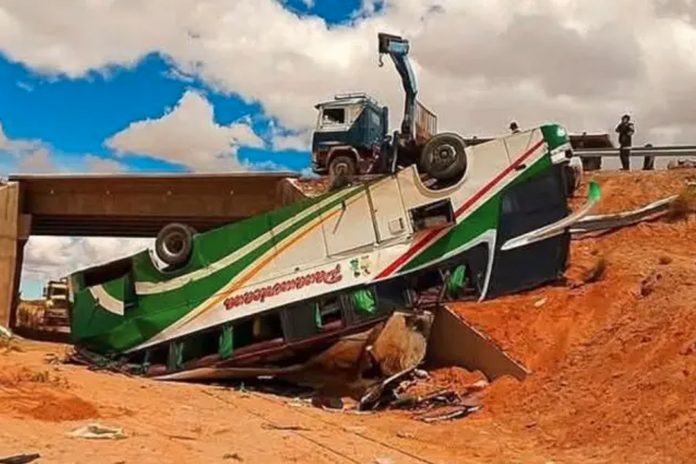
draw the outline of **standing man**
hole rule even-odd
[[[622,170],[630,170],[630,151],[632,143],[632,137],[635,132],[635,128],[628,114],[622,115],[621,121],[614,131],[619,134],[620,156],[622,166]]]

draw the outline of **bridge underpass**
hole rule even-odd
[[[173,222],[183,222],[201,232],[277,208],[303,198],[302,192],[290,181],[298,175],[289,171],[266,173],[198,174],[166,175],[81,175],[77,176],[45,175],[10,176],[8,182],[0,185],[0,325],[15,328],[24,246],[31,235],[41,235],[83,237],[105,236],[116,237],[154,237],[164,225]]]

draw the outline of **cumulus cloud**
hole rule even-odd
[[[86,166],[86,170],[91,173],[101,173],[105,174],[114,173],[118,173],[128,171],[127,166],[112,159],[99,157],[97,156],[88,154],[83,157],[83,160]]]
[[[153,246],[154,239],[131,239],[107,237],[72,238],[68,237],[46,236],[32,236],[27,243],[25,250],[23,273],[23,279],[44,280],[61,278],[79,269],[105,263],[118,258],[124,257]]]
[[[36,174],[57,172],[59,169],[58,167],[51,158],[47,149],[43,148],[39,148],[27,154],[20,159],[16,170],[19,173],[36,173]]]
[[[311,141],[312,133],[310,130],[296,131],[292,131],[284,130],[272,120],[269,124],[269,136],[272,148],[275,151],[282,151],[286,150],[299,151],[309,151],[311,147]]]
[[[126,166],[113,159],[100,157],[90,154],[80,154],[72,156],[54,152],[53,148],[42,140],[9,138],[5,133],[0,121],[0,173],[24,174],[71,173],[79,172],[88,173],[107,173],[122,172],[127,170]]]
[[[107,140],[106,144],[118,154],[141,154],[179,164],[195,170],[246,170],[247,166],[237,159],[236,153],[239,146],[262,147],[263,141],[246,122],[237,122],[227,125],[220,125],[214,121],[214,108],[203,95],[194,91],[187,91],[173,109],[157,119],[150,119],[134,122]]]
[[[279,151],[287,150],[300,151],[309,151],[311,142],[311,133],[307,132],[303,132],[299,134],[283,135],[274,135],[272,138],[272,145],[274,150]]]
[[[470,135],[501,133],[513,116],[523,125],[558,118],[572,130],[608,130],[622,112],[631,111],[637,119],[639,141],[670,132],[696,136],[694,125],[681,119],[693,114],[690,102],[696,100],[696,87],[691,85],[696,66],[692,56],[696,41],[693,0],[615,0],[467,0],[365,0],[352,21],[329,27],[321,18],[296,15],[277,0],[154,0],[144,3],[73,0],[36,7],[34,1],[6,0],[0,8],[0,52],[37,70],[77,77],[115,65],[131,66],[147,53],[159,52],[168,57],[180,73],[201,79],[213,88],[261,103],[267,113],[287,128],[300,132],[311,129],[315,120],[314,103],[340,91],[367,90],[392,108],[392,124],[398,123],[402,102],[400,83],[393,69],[377,69],[376,32],[383,31],[406,34],[412,41],[412,54],[423,101],[440,116],[440,125]],[[300,146],[299,139],[278,136],[277,146]],[[214,150],[224,150],[220,134]]]

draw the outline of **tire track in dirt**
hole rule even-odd
[[[226,399],[210,391],[203,391],[209,396],[230,406],[243,408],[246,412],[255,416],[271,426],[281,429],[288,426],[281,423],[287,422],[287,416],[292,416],[295,421],[294,425],[302,430],[288,430],[294,434],[324,449],[328,450],[347,461],[359,464],[373,461],[377,458],[382,457],[394,460],[398,454],[399,460],[394,462],[409,464],[435,464],[435,461],[422,458],[411,452],[391,444],[368,436],[355,430],[351,430],[332,421],[320,418],[302,410],[302,407],[291,410],[292,414],[288,414],[288,405],[267,395],[252,393],[248,395],[267,404],[271,407],[255,409],[263,410],[263,414],[241,405],[243,398],[236,398],[234,402]],[[323,426],[328,426],[331,430],[323,430],[319,432],[316,438],[305,432],[318,432],[316,426],[318,421]],[[281,406],[284,419],[279,419],[274,410]],[[254,402],[257,407],[259,402]]]

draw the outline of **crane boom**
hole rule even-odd
[[[401,78],[405,94],[404,114],[401,126],[401,136],[407,141],[412,141],[415,137],[415,118],[416,104],[417,86],[414,74],[407,56],[410,48],[409,41],[399,36],[385,33],[378,33],[380,61],[380,66],[382,66],[382,55],[387,54],[390,56]]]

